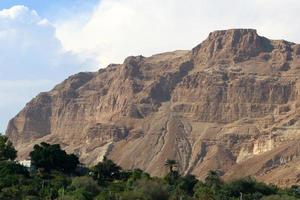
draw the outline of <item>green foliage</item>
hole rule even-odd
[[[166,175],[164,179],[165,179],[166,182],[170,185],[176,185],[180,177],[180,174],[176,171],[172,171],[170,172]]]
[[[70,173],[74,172],[76,168],[79,163],[79,160],[77,156],[73,154],[68,155],[64,150],[61,150],[60,145],[56,144],[52,145],[43,142],[39,145],[35,145],[33,150],[30,154],[31,159],[32,163],[36,168],[45,170],[47,172],[54,170],[60,171],[66,173]]]
[[[14,148],[12,144],[8,139],[6,136],[0,135],[0,161],[10,160],[14,161],[17,156],[17,152]]]
[[[167,189],[167,185],[164,185],[162,181],[148,180],[143,179],[138,181],[138,185],[136,191],[141,194],[142,197],[147,200],[168,200],[169,196],[168,190]]]
[[[300,186],[298,185],[294,185],[289,188],[285,189],[284,193],[288,194],[288,195],[296,197],[300,199]]]
[[[201,182],[197,183],[197,184],[194,189],[194,196],[196,199],[203,200],[214,200],[215,198],[215,192],[212,188],[205,184]]]
[[[126,186],[128,190],[132,190],[137,187],[137,181],[143,179],[149,180],[150,179],[150,175],[147,173],[146,173],[139,169],[135,169],[132,171],[130,171],[129,176],[127,180]]]
[[[88,199],[90,199],[87,197],[93,197],[100,193],[101,190],[99,185],[90,177],[82,176],[84,177],[76,177],[73,179],[71,184],[69,188],[70,191],[77,191],[74,193],[80,193]]]
[[[181,178],[178,184],[178,188],[182,191],[184,191],[189,195],[193,195],[193,190],[195,186],[198,182],[198,181],[194,175],[191,175],[189,174]]]
[[[23,199],[28,195],[34,194],[37,190],[34,184],[31,180],[28,172],[26,168],[18,164],[11,161],[1,161],[0,164],[0,198],[1,200],[10,199]]]
[[[90,177],[84,173],[80,176],[77,174],[72,174],[78,162],[78,158],[72,158],[73,156],[60,149],[59,145],[50,145],[45,142],[40,145],[36,145],[31,155],[34,163],[39,169],[44,168],[44,173],[35,173],[29,174],[26,168],[14,162],[11,158],[0,161],[0,200],[7,200],[15,199],[20,200],[38,200],[42,199],[51,200],[135,200],[237,200],[241,199],[246,200],[294,200],[300,198],[300,186],[294,186],[284,189],[280,189],[275,186],[262,183],[257,181],[253,178],[249,177],[229,182],[225,182],[221,180],[220,172],[214,171],[210,171],[203,182],[197,180],[195,176],[191,175],[181,176],[178,171],[174,170],[176,163],[170,160],[166,163],[170,170],[168,174],[163,178],[153,177],[139,169],[129,171],[123,170],[111,160],[106,158],[91,169]]]
[[[18,185],[24,178],[29,177],[29,174],[27,170],[22,166],[13,162],[9,161],[1,161],[0,164],[0,190],[6,187],[10,187],[14,185]]]
[[[270,195],[272,196],[267,196],[262,198],[261,200],[295,200],[300,199],[292,196],[284,195]]]
[[[135,191],[125,191],[127,192],[122,192],[124,193],[120,194],[120,199],[123,200],[146,200],[146,199],[141,192]]]
[[[251,199],[255,200],[256,199],[260,199],[264,196],[272,195],[277,193],[278,189],[274,186],[267,185],[263,183],[259,182],[257,182],[254,178],[248,177],[241,179],[226,184],[222,187],[223,193],[224,193],[228,196],[239,198],[242,195],[244,199]]]
[[[298,198],[293,196],[283,195],[270,195],[272,196],[267,196],[262,198],[261,200],[296,200],[300,198]]]
[[[115,180],[119,180],[122,178],[121,173],[121,167],[117,165],[111,160],[110,160],[105,157],[104,156],[103,162],[99,162],[97,165],[92,168],[93,177],[96,181],[97,180],[100,185],[104,185]]]
[[[217,171],[211,171],[213,170],[209,171],[207,177],[206,175],[205,181],[206,185],[214,189],[220,188],[220,187],[222,184],[222,180],[220,178],[219,172]]]
[[[47,175],[47,179],[43,179],[39,181],[42,183],[41,193],[42,191],[42,196],[45,196],[51,198],[57,198],[59,195],[58,191],[62,188],[65,188],[70,185],[71,181],[71,178],[64,174],[58,171],[53,171],[48,177]]]
[[[0,161],[0,177],[5,177],[7,175],[20,175],[29,176],[29,173],[26,168],[19,164],[11,161]]]

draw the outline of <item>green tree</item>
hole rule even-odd
[[[90,200],[94,199],[95,196],[99,194],[100,190],[100,188],[97,183],[91,177],[83,176],[81,177],[75,177],[72,181],[71,185],[69,186],[67,190],[66,190],[63,188],[62,187],[59,191],[59,195],[58,199],[62,199],[60,200],[67,199],[71,199],[86,200]]]
[[[137,192],[138,191],[143,195],[141,196],[147,200],[168,200],[170,195],[169,194],[167,187],[164,183],[160,181],[141,179],[143,180],[139,180]]]
[[[193,190],[195,186],[198,182],[198,181],[194,175],[191,175],[189,174],[181,178],[181,180],[180,180],[178,185],[179,189],[185,192],[190,195],[194,194],[193,193]]]
[[[221,181],[220,176],[218,172],[216,171],[210,170],[207,175],[205,179],[205,184],[210,187],[214,189],[215,189],[219,188],[222,184],[222,179]]]
[[[137,184],[137,180],[144,179],[150,179],[150,175],[149,174],[145,172],[140,169],[135,169],[130,172],[130,175],[127,181],[126,186],[128,190],[131,190],[135,188]]]
[[[29,175],[29,174],[26,168],[21,165],[11,161],[4,161],[0,162],[0,177],[2,178],[8,175],[22,175],[28,177]],[[1,178],[0,180],[2,180]]]
[[[201,182],[199,182],[194,188],[194,197],[198,200],[215,200],[215,196],[214,195],[215,191],[210,187],[209,187],[205,184],[204,184]]]
[[[92,168],[93,178],[98,181],[98,182],[100,185],[104,185],[108,182],[111,182],[115,180],[119,180],[121,177],[121,167],[116,164],[111,160],[110,160],[105,157],[104,157],[103,161],[98,163],[97,165]]]
[[[294,196],[282,195],[271,195],[269,196],[264,197],[260,200],[296,200],[300,198],[292,197]]]
[[[1,161],[0,164],[0,198],[1,200],[12,199],[22,199],[27,193],[32,191],[30,185],[30,183],[28,183],[29,174],[25,167],[22,166],[12,161]]]
[[[300,199],[300,186],[298,185],[292,185],[290,188],[286,189],[285,189],[284,193],[288,194],[288,195],[296,197]]]
[[[30,154],[31,159],[33,166],[34,166],[39,169],[43,169],[47,172],[54,170],[60,171],[66,173],[70,173],[74,172],[76,168],[79,163],[79,160],[77,156],[73,154],[68,155],[63,149],[62,151],[59,144],[57,144],[51,145],[47,143],[42,142],[40,145],[35,145],[33,150]]]
[[[15,160],[15,159],[17,156],[17,152],[10,141],[9,141],[7,137],[0,134],[0,161],[9,160]]]
[[[79,189],[81,188],[85,190],[87,192],[92,196],[96,196],[101,190],[96,181],[95,181],[90,177],[82,176],[84,177],[75,177],[72,181],[71,188]]]
[[[168,184],[172,186],[176,186],[179,181],[181,177],[179,173],[176,171],[171,171],[173,172],[169,172],[164,178],[164,179]]]
[[[147,200],[143,195],[143,194],[138,191],[127,191],[120,194],[120,199],[123,200]]]
[[[261,197],[270,195],[275,194],[279,191],[278,190],[277,187],[259,182],[257,182],[254,178],[250,177],[246,177],[241,179],[230,182],[223,185],[222,190],[229,196],[238,198],[242,195],[244,199],[249,199],[253,200],[257,199],[261,199]]]

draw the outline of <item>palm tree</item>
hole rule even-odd
[[[177,162],[175,160],[167,159],[165,162],[165,166],[169,167],[170,173],[172,173],[173,172],[173,168],[176,166]]]

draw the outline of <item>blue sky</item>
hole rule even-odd
[[[10,17],[0,17],[0,33],[3,32],[5,36],[0,37],[0,75],[0,132],[4,133],[9,119],[16,115],[28,101],[40,92],[48,90],[71,74],[84,70],[88,70],[87,65],[94,65],[87,60],[80,60],[77,55],[70,52],[61,53],[63,48],[59,40],[55,36],[56,29],[54,23],[64,20],[73,19],[75,13],[86,19],[99,2],[99,0],[7,0],[0,0],[0,10],[14,10],[15,14],[19,12],[20,16],[16,18]],[[50,25],[37,26],[36,23],[43,22],[44,18],[48,21]],[[8,31],[15,32],[15,36]],[[37,14],[32,14],[33,9]]]
[[[0,132],[5,132],[8,121],[22,109],[26,103],[40,92],[49,90],[70,75],[82,71],[95,71],[111,63],[122,63],[125,57],[132,55],[140,55],[149,56],[153,54],[180,49],[191,49],[207,37],[210,32],[218,29],[241,28],[255,28],[262,35],[272,39],[284,39],[295,42],[300,43],[300,26],[296,23],[300,16],[300,0],[294,0],[207,0],[89,0],[0,0]]]
[[[23,5],[31,9],[32,9],[36,10],[39,14],[40,15],[47,18],[51,20],[54,20],[64,16],[64,15],[69,17],[73,15],[72,14],[80,12],[84,10],[86,12],[94,8],[94,6],[101,0],[0,0],[0,9],[9,8],[15,5]]]

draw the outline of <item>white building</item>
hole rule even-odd
[[[18,161],[19,164],[29,169],[31,168],[31,160],[22,160]]]

